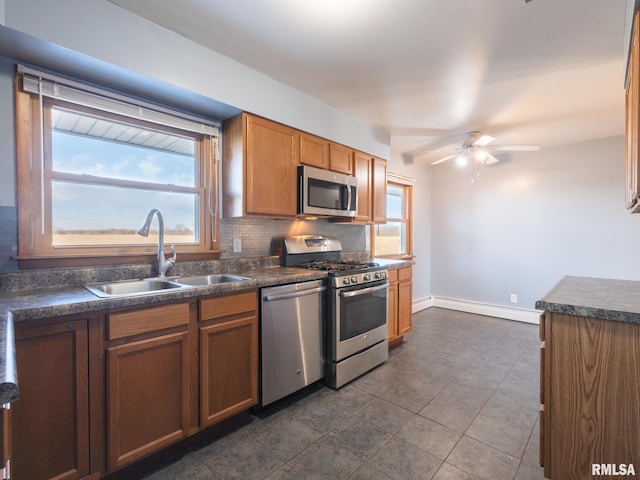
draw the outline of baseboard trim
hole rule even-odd
[[[415,313],[433,306],[433,297],[429,296],[428,297],[424,297],[419,299],[416,299],[412,301],[412,313]]]
[[[465,300],[455,299],[444,297],[432,296],[430,302],[432,306],[471,313],[507,319],[534,324],[539,324],[539,318],[542,311],[509,307]],[[414,300],[413,306],[415,309],[416,303]]]

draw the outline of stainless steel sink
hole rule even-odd
[[[173,281],[157,278],[152,279],[132,280],[97,284],[85,285],[88,290],[100,297],[133,296],[156,293],[164,291],[184,288],[188,285],[179,284]]]
[[[209,274],[211,275],[206,275],[172,278],[173,281],[179,284],[190,286],[202,286],[241,281],[248,280],[251,278],[227,274]]]

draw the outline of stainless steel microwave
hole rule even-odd
[[[357,213],[357,178],[353,176],[307,166],[298,166],[298,215],[327,216],[356,217]]]

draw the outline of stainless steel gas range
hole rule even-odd
[[[388,345],[387,341],[388,291],[387,268],[374,263],[345,261],[340,259],[342,248],[339,239],[316,235],[303,235],[284,239],[285,265],[327,271],[327,309],[325,335],[327,366],[326,384],[337,389],[388,359]]]

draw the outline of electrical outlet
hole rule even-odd
[[[236,253],[240,253],[242,250],[242,243],[241,238],[234,238],[233,241],[233,252]]]
[[[517,294],[513,293],[510,295],[510,299],[511,303],[517,304],[518,303],[518,299]]]

